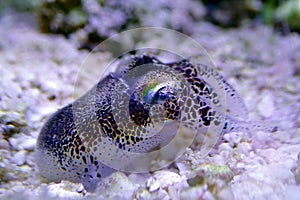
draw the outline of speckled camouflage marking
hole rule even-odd
[[[175,133],[164,133],[156,134],[164,124],[165,121],[180,121],[180,125],[199,130],[199,134],[208,127],[218,127],[225,132],[241,127],[248,128],[245,124],[239,126],[237,121],[231,120],[231,115],[243,118],[246,112],[243,102],[232,87],[214,70],[206,66],[194,64],[187,60],[171,63],[163,63],[153,56],[134,56],[128,66],[122,66],[123,71],[109,75],[103,79],[91,90],[73,103],[57,111],[45,124],[39,136],[37,144],[37,163],[42,175],[54,181],[59,181],[64,179],[76,182],[81,182],[88,191],[93,191],[101,178],[109,175],[114,171],[111,167],[103,164],[101,154],[105,152],[105,159],[114,160],[110,155],[113,146],[117,146],[118,149],[130,152],[149,152],[172,139]],[[136,80],[133,87],[127,84],[126,76],[133,76],[137,67],[150,66],[154,69]],[[222,112],[220,100],[223,95],[217,90],[221,88],[229,103],[226,112]],[[212,85],[214,80],[217,84],[217,89]]]

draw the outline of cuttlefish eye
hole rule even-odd
[[[175,97],[175,93],[170,89],[172,88],[167,87],[163,87],[157,91],[154,95],[153,99],[155,103],[161,103],[167,100],[168,99],[174,99]]]
[[[174,91],[171,87],[164,84],[151,84],[145,88],[142,92],[142,95],[143,99],[146,103],[153,104],[160,104],[164,102],[169,99],[175,98],[175,94],[176,95]]]

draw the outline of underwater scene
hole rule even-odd
[[[18,0],[16,1],[0,1],[0,200],[54,200],[150,199],[215,199],[219,200],[280,199],[297,200],[300,196],[300,0],[122,0]]]

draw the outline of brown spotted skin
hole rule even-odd
[[[213,77],[224,87],[224,91],[228,96],[229,102],[236,102],[237,108],[233,106],[228,108],[234,113],[235,108],[245,113],[242,101],[231,86],[214,70],[206,66],[194,65],[187,60],[171,63],[163,63],[154,57],[146,55],[135,56],[121,74],[111,74],[103,79],[92,89],[73,103],[57,111],[45,124],[38,138],[36,152],[37,163],[41,175],[53,181],[69,180],[82,183],[88,191],[94,191],[98,182],[103,178],[111,174],[114,170],[100,162],[99,154],[103,151],[109,151],[105,145],[100,147],[99,142],[105,141],[127,151],[138,152],[148,152],[170,139],[174,136],[156,135],[149,137],[143,137],[148,134],[153,132],[147,128],[152,124],[169,120],[184,120],[183,125],[200,130],[211,125],[223,128],[225,133],[238,127],[237,122],[228,120],[227,114],[218,112],[220,94],[207,81],[206,77]],[[160,90],[161,94],[173,94],[154,109],[156,115],[151,116],[154,106],[140,99],[140,93],[148,81],[155,79],[155,74],[149,73],[149,78],[141,81],[141,88],[132,93],[129,97],[129,103],[123,106],[129,106],[128,113],[115,109],[114,105],[122,106],[122,95],[127,89],[127,85],[122,83],[122,75],[143,64],[151,64],[153,68],[159,67],[175,71],[175,75],[186,81],[191,86],[192,97],[184,96],[178,97],[175,90],[166,86]],[[118,120],[130,117],[131,122],[125,122],[120,128]],[[170,79],[167,74],[161,74],[162,78]],[[111,96],[117,96],[117,103]],[[188,106],[182,109],[183,102]],[[180,82],[180,78],[175,81]]]

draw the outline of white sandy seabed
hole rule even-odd
[[[92,66],[91,70],[80,71],[80,66],[88,54],[87,50],[77,50],[74,42],[57,35],[39,34],[33,26],[16,17],[6,16],[1,19],[0,38],[0,183],[0,199],[133,199],[204,199],[300,199],[300,193],[300,160],[298,163],[298,152],[300,152],[300,94],[300,36],[295,34],[283,37],[276,34],[269,28],[262,27],[222,30],[205,23],[200,23],[192,37],[205,47],[226,79],[239,91],[249,109],[249,118],[253,120],[266,120],[274,122],[280,129],[276,133],[260,132],[253,132],[249,134],[241,132],[233,132],[225,135],[222,141],[210,155],[203,159],[197,159],[197,153],[190,149],[177,161],[167,169],[141,174],[126,174],[118,172],[103,180],[95,193],[86,193],[81,184],[64,181],[57,183],[49,182],[38,175],[34,160],[34,151],[36,139],[43,124],[49,115],[72,101],[94,84],[97,79],[96,75],[103,69],[97,69],[99,63],[109,62],[111,58],[110,53],[96,53],[90,56],[88,65]]]

